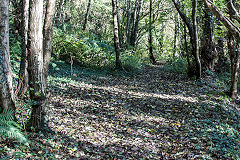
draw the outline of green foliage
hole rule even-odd
[[[26,137],[25,137],[21,131],[22,128],[21,127],[18,123],[14,121],[13,113],[15,113],[11,110],[3,110],[3,111],[0,115],[0,135],[4,136],[8,138],[14,138],[19,141],[19,142],[24,144],[28,144],[28,141]]]
[[[231,73],[227,72],[224,72],[218,75],[220,81],[224,82],[227,86],[228,85],[230,84],[231,77]]]
[[[121,58],[122,64],[125,70],[130,72],[135,71],[139,71],[144,63],[145,63],[144,60],[145,60],[142,56],[142,54],[140,54],[140,50],[134,51],[125,50],[127,51],[123,52]]]
[[[53,46],[54,52],[59,58],[69,62],[71,61],[71,57],[74,62],[78,62],[82,65],[87,66],[102,67],[110,64],[110,61],[112,58],[113,47],[112,47],[104,42],[97,40],[94,36],[87,33],[82,32],[81,30],[73,32],[69,32],[67,33],[63,30],[59,29],[55,29],[55,32],[53,42]]]
[[[177,58],[171,58],[167,60],[167,65],[164,66],[165,70],[176,73],[186,73],[187,71],[187,60],[183,58],[179,57],[175,57]]]
[[[80,66],[99,68],[114,68],[115,62],[115,54],[114,47],[106,41],[102,40],[98,40],[95,35],[90,34],[90,33],[79,30],[75,30],[75,32],[67,31],[67,27],[62,27],[62,29],[55,29],[53,44],[54,53],[61,59],[70,63],[72,57],[73,62],[82,65]],[[126,71],[132,71],[140,69],[144,62],[142,51],[138,49],[137,51],[130,50],[126,50],[121,53],[121,60],[124,67]],[[56,67],[54,63],[52,67]]]
[[[12,59],[16,59],[20,60],[21,52],[22,52],[21,47],[21,42],[19,37],[15,37],[15,35],[11,34],[10,35],[10,41],[9,39],[10,43],[10,54]]]

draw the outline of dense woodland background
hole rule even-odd
[[[62,0],[0,0],[0,135],[0,158],[5,159],[17,158],[48,159],[187,159],[240,159],[240,100],[238,94],[239,77],[240,25],[240,0],[234,0],[160,0]]]

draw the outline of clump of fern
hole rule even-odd
[[[7,109],[2,111],[4,112],[0,113],[0,135],[7,138],[14,138],[19,142],[23,144],[24,144],[28,145],[28,141],[24,134],[21,132],[22,128],[16,121],[15,123],[14,116],[14,111],[12,110]]]

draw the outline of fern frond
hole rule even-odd
[[[14,117],[12,116],[14,112],[11,110],[4,110],[0,115],[0,135],[6,136],[6,137],[10,138],[14,138],[21,143],[28,145],[28,141],[24,134],[21,131],[22,127],[16,122],[14,121]]]

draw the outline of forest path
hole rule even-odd
[[[204,79],[209,83],[202,85],[197,85],[195,81],[189,80],[186,76],[168,72],[160,66],[146,66],[140,73],[131,76],[100,74],[100,75],[76,73],[73,80],[67,82],[58,78],[52,79],[50,83],[50,89],[51,93],[50,100],[51,105],[50,112],[50,127],[55,133],[52,143],[59,147],[52,147],[52,151],[60,158],[81,159],[180,159],[212,158],[217,159],[239,154],[240,148],[239,130],[240,130],[239,114],[225,107],[226,105],[231,106],[226,97],[222,96],[222,88],[210,79]]]

